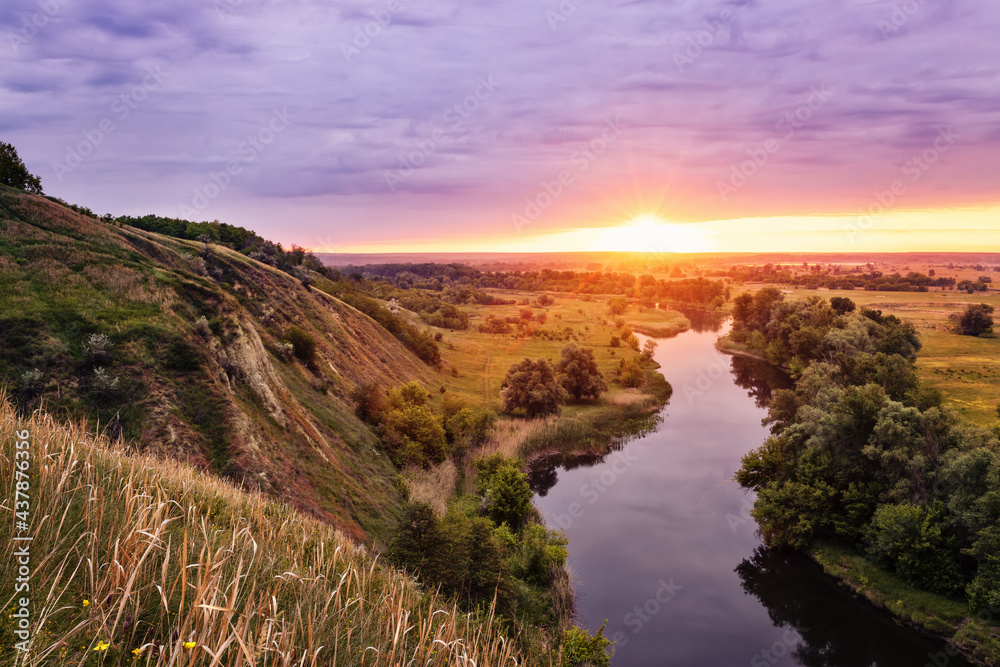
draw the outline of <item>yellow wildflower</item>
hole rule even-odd
[[[97,645],[93,650],[98,652],[102,651],[106,651],[110,646],[110,644],[103,641],[99,641]]]
[[[142,647],[138,648],[137,648],[132,651],[132,654],[137,657],[140,656],[143,651]]]
[[[186,649],[190,649],[194,648],[197,644],[193,641],[188,641],[190,642],[183,642],[183,647]]]
[[[90,605],[90,601],[86,599],[84,599],[82,605],[85,608],[89,606]]]

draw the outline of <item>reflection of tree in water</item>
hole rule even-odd
[[[748,395],[754,399],[758,408],[766,408],[774,391],[779,389],[792,387],[792,383],[785,373],[764,361],[742,356],[733,356],[731,364],[735,385],[748,390]]]
[[[666,310],[676,310],[685,316],[690,322],[690,329],[697,333],[710,332],[718,332],[721,328],[727,316],[715,311],[698,308],[678,306],[670,306],[663,304],[660,307]]]
[[[657,413],[645,416],[628,424],[629,433],[614,440],[605,452],[599,453],[592,452],[572,453],[553,452],[532,459],[529,463],[527,472],[530,488],[542,498],[558,481],[558,468],[572,470],[581,467],[590,467],[603,463],[608,456],[623,449],[627,443],[656,431],[662,421],[662,413]]]
[[[945,651],[943,642],[926,638],[895,624],[886,614],[853,597],[822,572],[819,567],[801,554],[759,547],[751,558],[744,560],[736,569],[745,592],[756,597],[765,606],[773,623],[779,627],[795,628],[803,640],[791,654],[795,664],[811,667],[911,667],[929,663],[929,655]],[[971,667],[965,661],[949,656],[948,667]]]

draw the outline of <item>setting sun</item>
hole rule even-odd
[[[606,229],[591,244],[591,250],[600,251],[645,252],[677,252],[684,253],[703,252],[710,249],[709,232],[690,225],[673,223],[667,221],[655,214],[645,214],[632,219],[620,226]]]

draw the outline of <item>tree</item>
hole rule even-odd
[[[0,183],[32,193],[39,194],[43,193],[39,177],[32,175],[28,170],[18,155],[14,146],[6,143],[0,143]]]
[[[584,398],[596,398],[608,388],[603,375],[599,369],[592,348],[581,348],[571,343],[563,348],[557,370],[560,375],[560,384],[577,402]]]
[[[293,346],[295,356],[304,364],[310,367],[314,367],[316,363],[316,355],[317,344],[315,338],[305,330],[295,325],[291,325],[285,332],[284,340]]]
[[[508,459],[498,453],[477,461],[477,469],[485,495],[488,499],[488,512],[491,519],[498,525],[505,523],[514,531],[519,531],[524,520],[530,511],[533,494],[529,485],[527,476],[521,469],[521,461],[517,459]]]
[[[652,359],[658,346],[658,344],[655,340],[651,339],[647,339],[643,345],[643,355],[648,359]]]
[[[620,315],[626,312],[628,301],[622,297],[614,297],[608,300],[609,311],[613,315]]]
[[[856,305],[850,298],[844,297],[830,297],[830,305],[832,309],[836,314],[841,315],[855,311]]]
[[[448,452],[445,430],[440,420],[427,406],[429,395],[417,382],[411,382],[389,392],[386,401],[386,406],[379,414],[381,421],[378,428],[379,435],[389,450],[394,461],[399,464],[425,465],[429,462],[438,463],[444,460]]]
[[[994,310],[993,306],[987,304],[969,305],[961,317],[959,323],[959,332],[964,335],[977,336],[985,334],[992,334],[992,330],[994,323],[992,316]]]
[[[522,408],[529,418],[558,412],[560,404],[566,399],[566,392],[558,381],[554,367],[547,359],[541,358],[534,360],[526,358],[522,361],[511,366],[502,385],[501,397],[504,412],[510,412]]]
[[[640,364],[634,359],[625,359],[623,358],[620,363],[620,376],[619,381],[623,387],[632,388],[636,388],[642,386],[645,381],[645,374]]]

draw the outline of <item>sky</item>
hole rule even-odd
[[[1000,247],[1000,6],[985,0],[674,0],[337,0],[173,0],[169,3],[80,0],[7,0],[0,16],[0,141],[12,142],[48,194],[103,212],[218,220],[251,228],[271,239],[329,252],[629,250],[689,252],[977,250]]]

